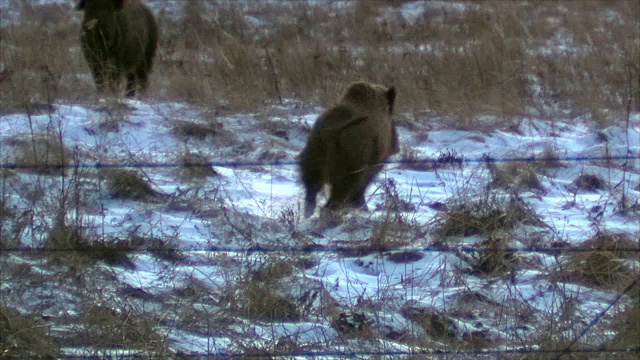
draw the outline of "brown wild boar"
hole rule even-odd
[[[139,0],[80,0],[77,5],[77,9],[84,12],[80,37],[82,51],[92,73],[96,86],[100,92],[105,90],[105,85],[109,86],[110,92],[117,93],[120,85],[122,76],[126,75],[126,85],[125,96],[130,97],[136,96],[136,87],[143,92],[148,86],[148,79],[157,47],[158,39],[158,31],[155,19],[150,9]]]
[[[367,187],[381,170],[389,156],[398,151],[398,142],[396,130],[391,118],[396,95],[396,88],[363,82],[357,82],[350,85],[338,104],[324,112],[316,121],[312,129],[305,147],[300,154],[300,167],[302,182],[306,189],[305,204],[305,217],[311,216],[316,206],[316,196],[326,183],[330,185],[330,197],[326,205],[328,209],[335,210],[347,207],[366,207],[364,195]]]

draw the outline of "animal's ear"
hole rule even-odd
[[[114,0],[114,8],[117,10],[122,10],[126,2],[126,0]]]
[[[83,10],[85,7],[85,0],[80,0],[77,4],[75,9],[79,11]]]
[[[393,109],[395,101],[396,95],[396,91],[395,87],[392,86],[387,90],[386,95],[389,107],[389,110],[390,114],[393,113]]]

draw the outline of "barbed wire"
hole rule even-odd
[[[153,163],[149,162],[131,163],[86,163],[64,164],[29,164],[7,163],[0,164],[0,169],[7,169],[11,170],[22,169],[36,169],[44,167],[52,169],[85,168],[93,168],[97,169],[108,168],[159,168],[192,167],[231,167],[272,166],[290,166],[297,165],[298,161],[214,161],[212,162],[176,163],[175,162]],[[533,156],[520,158],[516,157],[494,158],[486,156],[478,158],[466,158],[459,156],[440,158],[388,160],[383,163],[391,165],[395,164],[399,165],[408,164],[427,164],[436,165],[470,163],[486,163],[519,162],[558,161],[573,162],[596,161],[607,161],[640,160],[640,154],[636,155],[604,156],[584,156],[566,157],[538,158]]]

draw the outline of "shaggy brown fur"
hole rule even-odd
[[[316,120],[305,147],[300,156],[300,166],[302,181],[306,189],[305,217],[313,215],[316,204],[316,196],[326,183],[331,186],[331,194],[326,206],[330,211],[346,207],[366,207],[364,195],[367,187],[381,170],[384,162],[392,154],[398,152],[398,143],[397,134],[391,118],[396,95],[395,88],[364,82],[358,82],[351,84],[339,103],[326,111]]]
[[[137,85],[143,92],[148,86],[148,77],[150,73],[158,42],[158,31],[155,19],[150,9],[139,0],[80,0],[76,9],[84,11],[84,15],[80,35],[80,42],[84,56],[91,70],[98,91],[104,91],[106,83],[109,87],[109,91],[116,93],[121,82],[122,75],[126,75],[126,97],[135,97]]]

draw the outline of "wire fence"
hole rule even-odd
[[[180,358],[232,359],[236,358],[247,359],[286,358],[294,358],[298,357],[309,358],[327,357],[348,358],[360,357],[364,358],[377,357],[410,356],[434,356],[446,358],[449,357],[458,358],[489,359],[499,355],[556,355],[555,359],[560,359],[566,355],[613,354],[628,355],[640,353],[640,346],[639,348],[623,349],[605,349],[561,350],[517,349],[493,350],[494,351],[480,350],[470,350],[466,351],[454,350],[419,350],[421,349],[402,351],[296,351],[284,353],[260,353],[254,354],[250,353],[238,354],[224,352],[220,352],[209,354],[181,354]],[[143,358],[141,359],[155,358],[155,356],[142,354],[122,354],[116,358],[131,359]],[[61,356],[61,358],[104,359],[104,356]]]
[[[85,163],[65,164],[46,164],[47,167],[53,169],[66,169],[77,168],[82,169],[123,168],[162,168],[193,167],[229,167],[233,168],[242,167],[262,166],[267,167],[292,166],[298,165],[298,161],[215,161],[217,162],[177,163],[173,162],[157,163],[146,162],[128,163],[93,163],[89,164]],[[456,157],[441,159],[408,159],[388,160],[383,163],[393,165],[420,165],[429,164],[433,165],[475,163],[531,162],[551,161],[570,162],[601,161],[619,161],[640,160],[640,155],[620,155],[618,156],[584,156],[547,158],[525,157],[519,158],[515,157],[495,158],[488,157],[474,158]],[[44,165],[32,164],[4,163],[0,165],[0,169],[18,170],[19,169],[38,169]]]
[[[572,347],[590,330],[626,295],[637,286],[640,279],[636,277],[599,313],[595,315],[585,328],[563,349],[555,350],[532,348],[507,348],[499,350],[427,350],[420,348],[398,351],[298,351],[238,354],[225,352],[186,354],[181,354],[181,358],[263,358],[267,356],[271,358],[312,358],[325,357],[344,358],[359,357],[363,358],[376,357],[416,356],[476,358],[492,358],[496,356],[523,355],[539,355],[560,359],[567,355],[577,354],[587,356],[591,354],[625,355],[640,354],[640,346],[629,348],[572,349]],[[250,246],[164,247],[144,246],[140,247],[126,246],[119,249],[128,253],[148,253],[173,251],[183,253],[297,253],[301,254],[328,253],[342,254],[346,256],[353,255],[355,246],[312,245],[306,246],[271,246],[256,244]],[[227,167],[231,168],[261,166],[265,167],[296,166],[298,161],[216,161],[214,162],[182,163],[165,162],[161,163],[142,162],[130,163],[78,163],[62,165],[46,165],[54,169],[160,168],[193,167]],[[551,247],[521,246],[500,249],[506,253],[537,253],[551,255],[590,252],[640,253],[639,247]],[[525,162],[549,161],[549,159],[530,157],[518,158],[514,157],[494,158],[484,156],[479,158],[452,157],[444,159],[406,159],[386,161],[386,164],[405,165],[483,163]],[[379,252],[471,253],[486,251],[480,246],[459,245],[461,246],[409,246],[390,249],[378,249]],[[604,156],[600,157],[582,156],[555,158],[550,160],[565,162],[609,161],[640,161],[640,154],[628,156]],[[1,253],[28,253],[77,252],[77,249],[17,246],[2,248]],[[19,170],[40,168],[38,164],[1,163],[0,169]],[[132,354],[118,354],[116,358],[153,358],[158,355]],[[62,355],[61,358],[99,359],[105,356],[92,356]],[[362,239],[354,243],[364,243],[366,239]]]
[[[361,247],[353,246],[327,246],[277,247],[265,246],[258,244],[253,246],[241,247],[215,246],[199,248],[185,247],[119,247],[120,250],[130,253],[148,253],[174,251],[182,253],[299,253],[305,254],[322,253],[354,254],[354,250],[358,250]],[[508,247],[500,249],[506,253],[538,253],[550,255],[558,255],[564,253],[603,252],[640,253],[640,248],[610,247],[598,247],[594,248],[578,247],[559,247],[555,248],[535,247]],[[458,247],[401,247],[390,249],[381,249],[377,252],[391,253],[396,252],[454,253],[473,253],[486,251],[479,247],[462,246]],[[77,249],[69,248],[25,247],[2,248],[2,252],[40,252],[44,253],[55,252],[77,252]],[[363,243],[365,239],[352,241]]]

